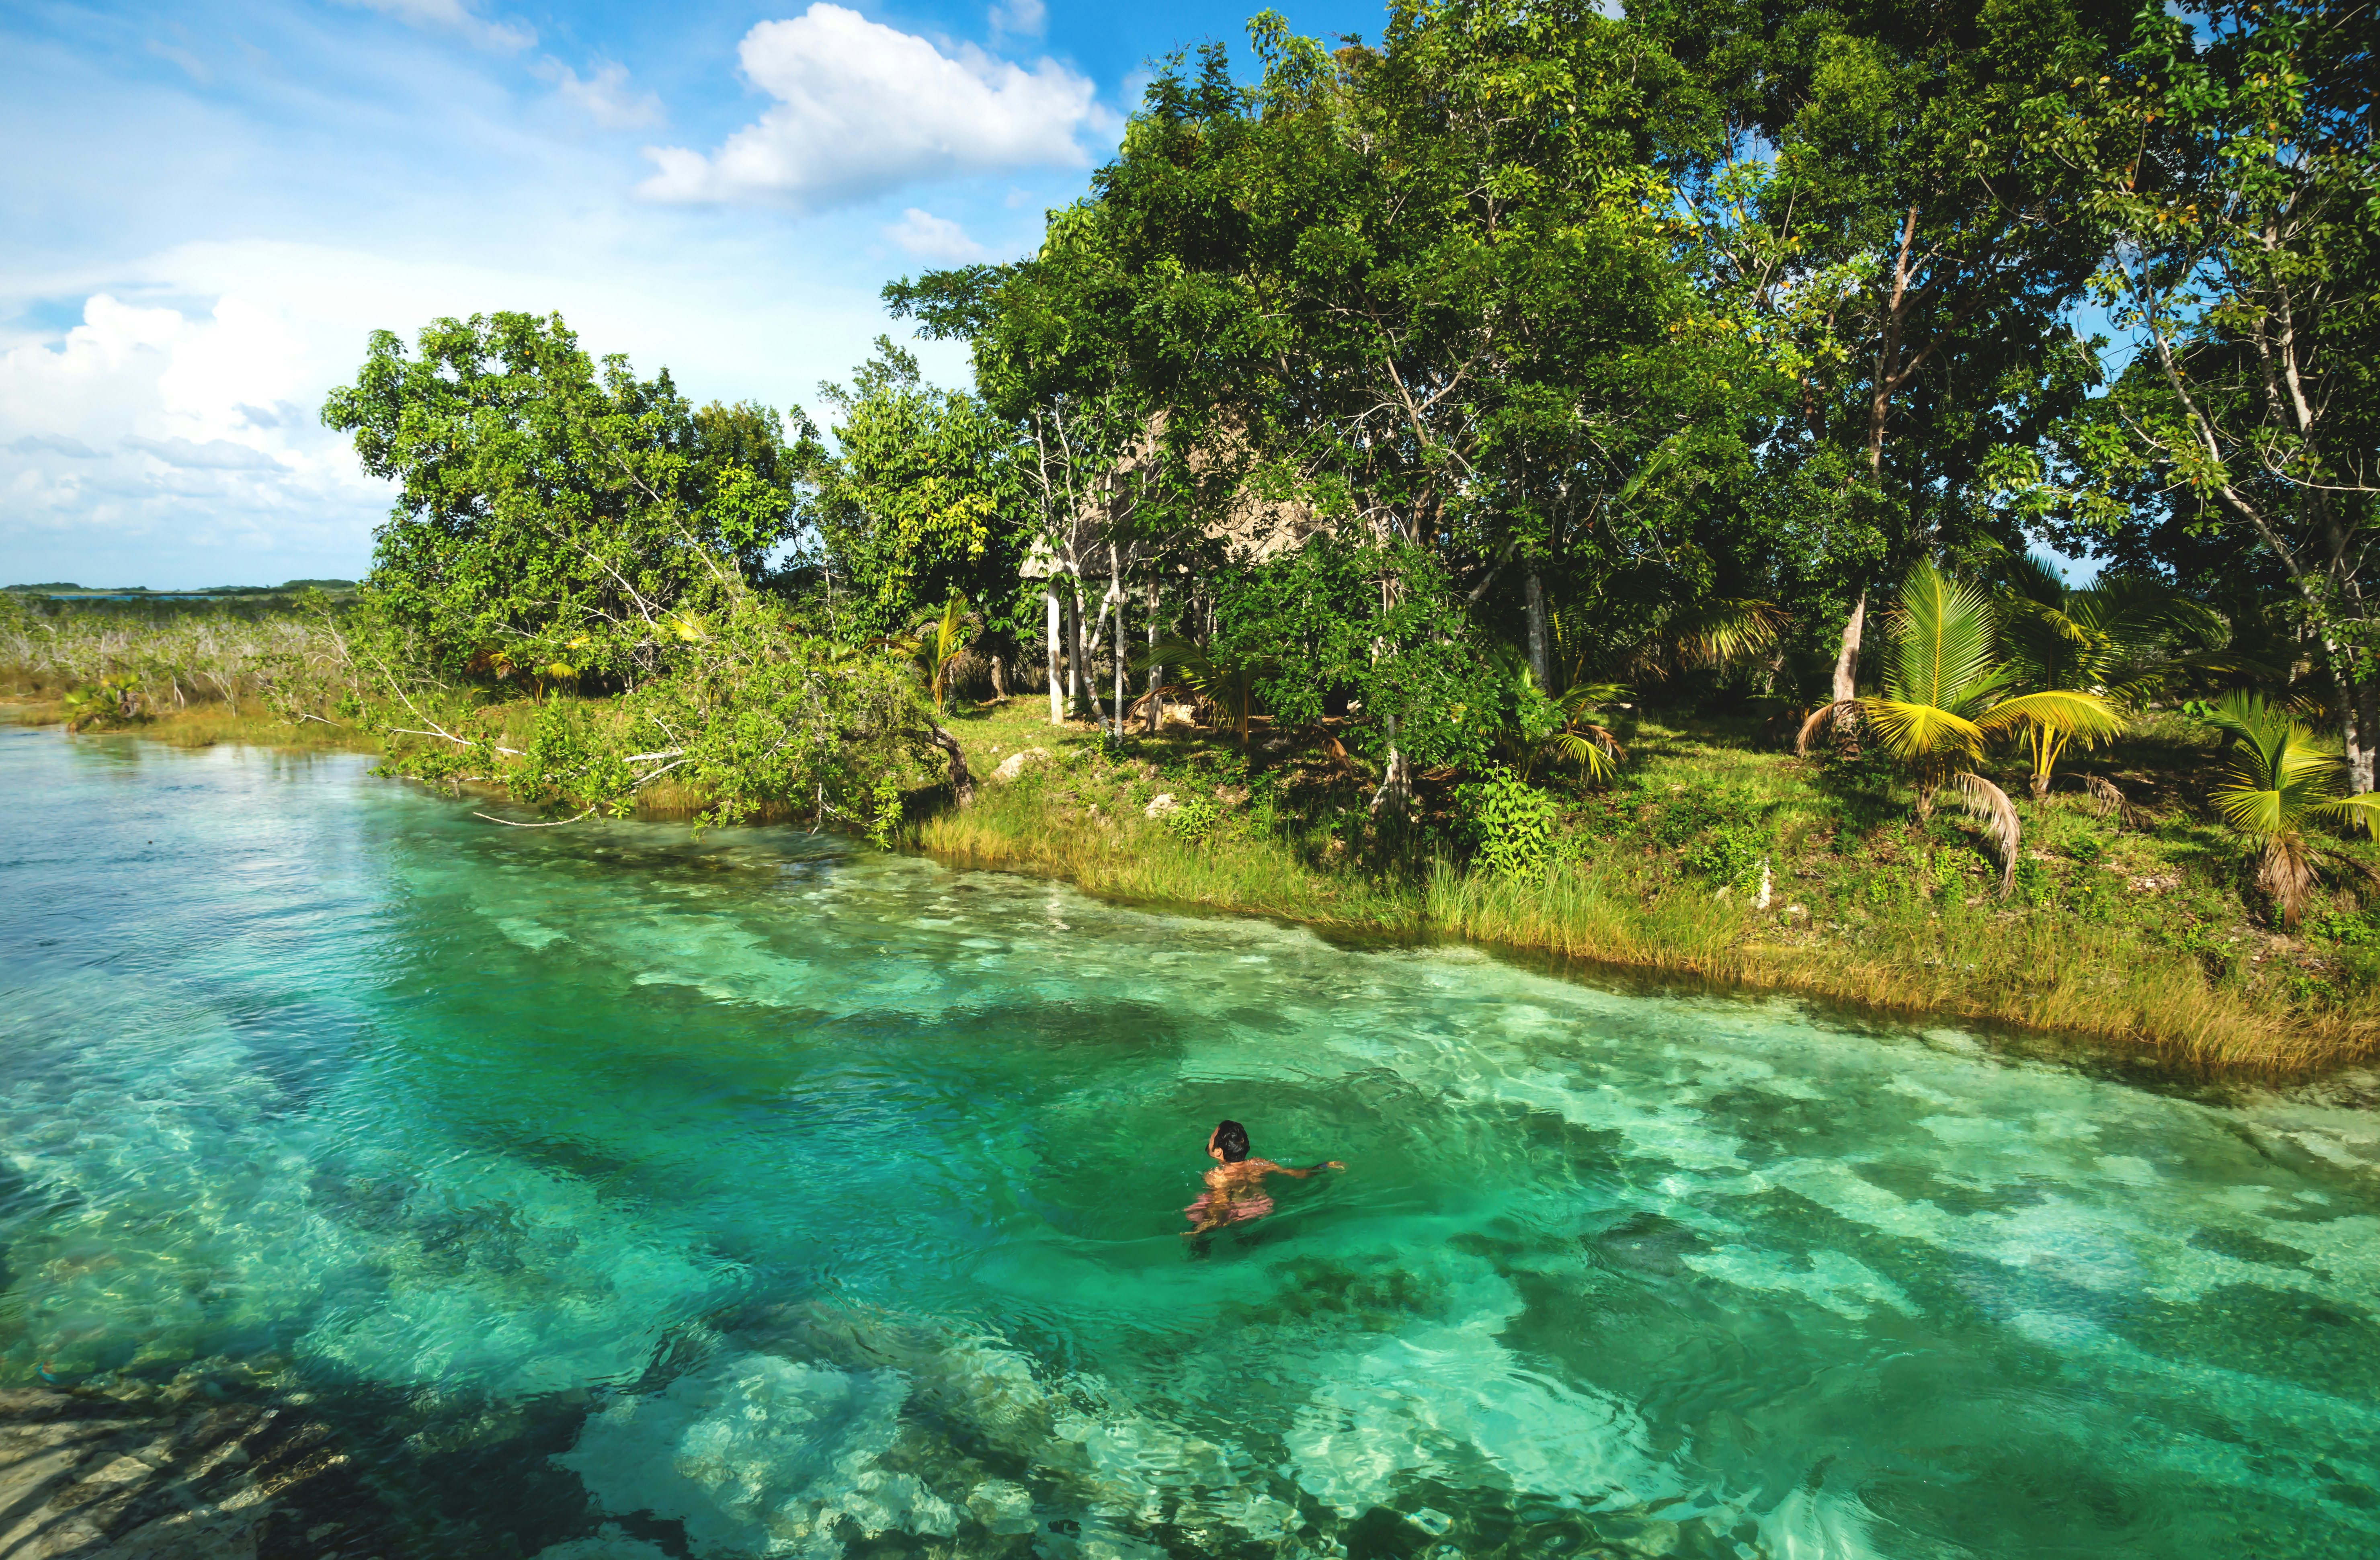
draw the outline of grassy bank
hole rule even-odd
[[[201,749],[225,744],[380,754],[384,750],[380,739],[353,726],[315,719],[290,721],[254,702],[237,708],[218,701],[199,700],[182,708],[109,724],[101,729],[108,733],[134,735],[176,748]],[[63,725],[68,715],[62,700],[0,694],[0,722],[26,725]]]
[[[2077,789],[2021,804],[2026,840],[2013,895],[1999,898],[1999,871],[1971,823],[1949,815],[1918,822],[1907,786],[1878,767],[1795,760],[1750,723],[1640,724],[1623,732],[1633,760],[1611,786],[1561,786],[1553,862],[1540,882],[1496,876],[1461,859],[1443,793],[1424,790],[1434,815],[1406,836],[1384,839],[1367,814],[1368,779],[1314,750],[1260,736],[1246,753],[1212,733],[1179,728],[1112,747],[1083,725],[1051,728],[1040,700],[953,709],[949,718],[983,785],[976,806],[951,810],[919,772],[911,837],[952,862],[1046,874],[1116,898],[1272,916],[1364,933],[1461,938],[1682,980],[1812,995],[1902,1016],[1937,1015],[2109,1040],[2147,1059],[2281,1077],[2380,1051],[2380,881],[2343,866],[2296,936],[2280,935],[2252,886],[2244,846],[2203,807],[2215,760],[2210,737],[2192,722],[2160,716],[2091,762],[2133,802],[2129,817],[2104,815]],[[235,656],[170,668],[123,730],[187,749],[235,743],[381,753],[382,742],[352,726],[277,713],[260,694],[282,645],[235,640]],[[6,719],[62,720],[60,654],[19,660],[6,679]],[[483,709],[480,727],[501,742],[526,741],[536,705],[525,699]],[[662,784],[642,798],[641,816],[690,820],[705,799]],[[2344,855],[2380,873],[2380,850],[2340,840]],[[1013,781],[990,776],[1025,749],[1040,750]],[[809,818],[796,798],[781,816]]]
[[[2380,918],[2366,914],[2350,871],[2294,938],[2276,934],[2252,893],[2242,846],[2197,805],[2213,749],[2190,722],[2154,721],[2094,764],[2135,803],[2131,817],[2105,816],[2078,791],[2021,805],[2027,836],[2014,892],[2002,902],[1999,871],[1969,823],[1941,815],[1921,823],[1907,787],[1883,771],[1765,751],[1752,725],[1639,726],[1628,735],[1634,762],[1613,787],[1574,794],[1559,819],[1555,862],[1540,883],[1496,877],[1452,859],[1452,845],[1381,841],[1365,813],[1363,782],[1318,758],[1257,745],[1245,760],[1229,743],[1182,731],[1110,750],[1087,729],[1049,727],[1044,704],[1020,701],[955,720],[978,776],[1026,748],[1045,749],[1012,782],[987,782],[977,806],[924,816],[918,843],[953,862],[1057,875],[1103,895],[1289,918],[1347,930],[1462,938],[1680,978],[1811,995],[1901,1016],[1935,1015],[2101,1039],[2191,1068],[2286,1076],[2367,1055],[2380,1045]]]

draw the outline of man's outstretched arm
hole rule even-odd
[[[1346,1167],[1342,1162],[1330,1161],[1305,1167],[1293,1167],[1264,1160],[1264,1174],[1280,1173],[1297,1178],[1305,1178],[1325,1169],[1342,1170]]]

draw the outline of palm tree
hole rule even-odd
[[[964,594],[953,594],[938,616],[924,620],[920,625],[916,659],[928,678],[937,714],[941,714],[955,664],[972,640],[972,629],[967,620],[967,603]]]
[[[2137,711],[2186,671],[2263,671],[2219,650],[2230,632],[2221,615],[2162,584],[2135,577],[2115,577],[2081,590],[2069,588],[2047,562],[2029,555],[2009,566],[2013,587],[2003,598],[1998,640],[2019,685],[2030,689],[2076,689],[2096,693],[2121,708]],[[2047,795],[2057,763],[2074,734],[2047,724],[2034,724],[2023,736],[2032,767],[2031,790],[2036,801]]]
[[[1256,684],[1275,671],[1272,662],[1251,656],[1244,657],[1183,638],[1167,638],[1134,652],[1131,658],[1136,669],[1154,664],[1178,669],[1183,683],[1215,707],[1220,723],[1232,727],[1242,747],[1247,744],[1257,700]]]
[[[1671,616],[1658,629],[1619,653],[1617,660],[1640,677],[1659,680],[1677,668],[1722,666],[1764,653],[1774,645],[1790,617],[1771,603],[1754,599],[1717,598]],[[1609,780],[1627,755],[1613,733],[1595,716],[1630,697],[1629,686],[1592,676],[1596,650],[1564,614],[1548,612],[1550,699],[1560,724],[1537,746],[1579,763],[1584,780]],[[1517,766],[1525,777],[1532,752]]]
[[[2362,825],[2369,833],[2380,824],[2380,791],[2344,797],[2342,756],[2279,707],[2252,693],[2236,690],[2215,702],[2205,719],[2229,740],[2228,779],[2213,793],[2212,800],[2234,826],[2261,844],[2257,882],[2278,908],[2285,930],[2294,930],[2317,880],[2312,858],[2340,853],[2310,845],[2306,826],[2320,820]]]
[[[1825,705],[1804,721],[1796,750],[1806,755],[1819,731],[1854,713],[1893,758],[1914,771],[1919,818],[1930,818],[1936,798],[1947,787],[1960,806],[1983,820],[2003,859],[2002,898],[2012,885],[2021,826],[2006,792],[1973,771],[1992,741],[2046,726],[2067,739],[2112,736],[2122,726],[2119,713],[2100,694],[2066,689],[2011,692],[2012,669],[1997,659],[1992,605],[1983,592],[1922,562],[1904,579],[1898,608],[1885,625],[1891,650],[1883,676],[1884,692]]]

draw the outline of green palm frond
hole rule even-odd
[[[2206,647],[2218,646],[2229,639],[2229,622],[2219,613],[2155,580],[2119,575],[2071,593],[2064,611],[2079,626],[2104,635],[2113,643],[2128,651],[2140,651],[2181,638]]]
[[[2360,827],[2368,835],[2380,836],[2380,792],[2365,792],[2338,799],[2323,805],[2316,810],[2321,815],[2353,828]]]
[[[1948,759],[1972,760],[1982,755],[1986,737],[1982,727],[1957,712],[1928,702],[1885,697],[1870,697],[1858,701],[1862,714],[1893,757],[1902,762],[1930,764]]]
[[[2097,694],[2057,688],[1998,700],[1976,724],[1988,736],[1997,737],[2033,726],[2044,727],[2063,737],[2082,739],[2085,745],[2121,734],[2125,723],[2120,713],[2108,700]]]
[[[1672,618],[1660,636],[1681,665],[1718,667],[1737,664],[1771,651],[1791,621],[1791,615],[1768,601],[1749,598],[1716,598]]]
[[[1888,701],[1952,712],[1973,701],[1993,680],[1993,624],[1988,602],[1979,590],[1946,575],[1930,564],[1922,563],[1912,569],[1902,586],[1900,606],[1889,626],[1895,652],[1884,676]]]

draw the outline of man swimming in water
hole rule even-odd
[[[1195,1237],[1223,1225],[1257,1219],[1273,1211],[1273,1200],[1262,1189],[1263,1177],[1275,1173],[1304,1179],[1323,1169],[1344,1170],[1342,1162],[1332,1161],[1305,1168],[1289,1167],[1262,1158],[1249,1158],[1249,1141],[1245,1128],[1236,1121],[1223,1120],[1213,1129],[1207,1145],[1208,1155],[1220,1163],[1204,1176],[1208,1190],[1184,1210],[1194,1225],[1184,1237]]]

